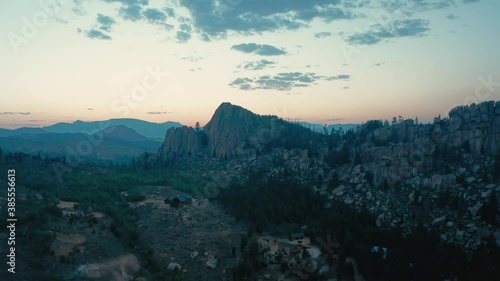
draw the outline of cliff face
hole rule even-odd
[[[449,112],[449,118],[443,119],[436,117],[433,124],[425,125],[417,125],[411,120],[406,120],[389,127],[378,128],[368,135],[369,141],[360,146],[359,150],[362,154],[363,162],[373,173],[375,186],[381,186],[386,182],[391,186],[398,182],[420,176],[425,168],[431,166],[435,157],[442,157],[443,150],[451,148],[458,148],[474,154],[483,154],[493,156],[500,152],[500,102],[487,101],[480,104],[474,104],[470,106],[460,106],[453,109]],[[420,184],[431,186],[441,185],[429,179]],[[451,176],[446,178],[446,182],[454,183],[455,179]]]
[[[494,155],[499,151],[500,137],[500,102],[489,101],[478,104],[474,104],[470,106],[459,106],[450,111],[448,119],[444,121],[436,120],[444,129],[446,138],[444,141],[449,141],[454,147],[462,147],[467,146],[472,153],[482,153]]]
[[[236,106],[229,103],[222,103],[216,111],[208,124],[203,128],[208,138],[208,152],[212,155],[219,158],[229,157],[239,155],[246,155],[264,150],[265,146],[277,138],[284,127],[282,123],[277,117],[261,116],[255,114],[239,106]]]
[[[168,130],[166,136],[164,143],[159,151],[160,155],[168,157],[182,155],[194,155],[200,153],[204,153],[219,158],[225,158],[234,156],[253,155],[264,150],[270,144],[279,137],[285,126],[283,121],[274,116],[260,116],[239,106],[236,106],[229,103],[222,103],[217,109],[211,119],[206,125],[201,132],[196,132],[192,127],[173,128]]]
[[[171,128],[167,131],[164,143],[160,148],[158,153],[164,157],[169,158],[174,157],[180,155],[194,155],[198,153],[202,150],[202,146],[199,138],[195,130],[191,127],[184,126],[179,128]]]

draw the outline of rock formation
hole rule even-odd
[[[409,234],[417,222],[423,222],[424,226],[439,230],[442,239],[470,250],[476,249],[493,235],[500,245],[500,229],[483,220],[481,216],[491,197],[500,192],[500,186],[495,178],[494,159],[500,152],[500,103],[493,101],[452,108],[447,119],[436,118],[432,124],[418,124],[411,120],[401,120],[392,125],[388,126],[379,121],[350,133],[352,139],[347,138],[347,134],[333,141],[331,137],[316,133],[273,116],[259,116],[243,108],[226,103],[221,104],[202,131],[187,127],[169,129],[159,153],[161,157],[182,159],[183,167],[205,173],[211,169],[227,178],[229,182],[243,182],[249,179],[249,171],[260,171],[267,177],[293,177],[329,199],[331,204],[340,201],[354,208],[366,209],[377,217],[376,224],[380,227],[400,227]],[[331,162],[332,156],[344,159],[341,163]]]
[[[191,127],[183,126],[184,127],[171,128],[167,131],[166,135],[165,140],[159,150],[160,155],[164,155],[162,156],[168,158],[174,157],[178,155],[194,155],[198,153],[202,150],[202,144],[200,138],[195,130]]]
[[[283,131],[294,131],[305,135],[314,133],[296,124],[289,123],[275,116],[261,116],[241,107],[226,102],[221,104],[217,109],[211,119],[204,127],[202,131],[196,132],[192,127],[172,128],[167,131],[165,140],[159,151],[160,155],[167,158],[184,155],[195,155],[201,153],[221,159],[225,159],[236,156],[250,156],[258,154],[275,145],[277,140],[281,140]]]

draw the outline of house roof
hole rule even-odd
[[[192,195],[190,194],[183,194],[179,195],[172,195],[168,197],[168,199],[171,203],[172,202],[177,199],[178,201],[182,203],[188,201],[190,199],[192,199]]]

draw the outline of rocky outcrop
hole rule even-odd
[[[289,123],[275,116],[261,116],[243,108],[229,103],[222,103],[217,109],[209,122],[204,126],[203,130],[198,132],[190,127],[172,128],[167,131],[165,140],[159,151],[160,156],[164,158],[171,158],[177,156],[193,155],[202,154],[209,157],[214,157],[220,159],[225,159],[236,156],[247,156],[252,157],[270,149],[281,139],[283,132],[288,131],[295,131],[297,135],[304,134],[316,134],[298,125]]]
[[[159,154],[166,158],[171,158],[180,155],[195,155],[201,152],[203,147],[201,142],[200,137],[195,130],[191,127],[184,126],[177,128],[171,128],[167,131],[165,139],[162,145],[159,150]]]
[[[366,167],[373,172],[374,180],[374,185],[378,187],[387,183],[391,187],[398,182],[408,180],[423,174],[426,167],[432,167],[436,150],[442,151],[453,148],[463,149],[465,153],[480,154],[494,156],[500,152],[500,102],[489,101],[478,104],[473,104],[469,106],[460,106],[453,109],[449,112],[449,118],[443,119],[436,117],[433,124],[415,124],[413,120],[405,120],[391,126],[379,128],[368,135],[367,142],[359,146],[359,150]],[[443,185],[448,186],[455,180],[447,178],[438,184],[435,179],[425,179],[421,184],[435,187]]]
[[[259,116],[239,106],[236,106],[229,103],[222,103],[216,111],[211,119],[204,129],[208,139],[208,152],[212,155],[219,158],[224,158],[239,155],[247,155],[264,150],[266,146],[279,136],[284,127],[283,121],[274,116]]]
[[[223,186],[222,182],[246,182],[251,171],[258,171],[269,177],[281,178],[292,177],[328,198],[330,206],[340,201],[351,207],[369,211],[376,216],[376,225],[380,227],[400,227],[407,233],[411,233],[417,223],[438,230],[443,241],[459,245],[470,250],[477,249],[493,236],[499,244],[500,230],[484,220],[482,216],[491,198],[500,192],[500,186],[495,178],[493,169],[494,157],[500,150],[500,106],[498,102],[487,102],[454,108],[446,119],[436,118],[432,124],[419,124],[411,120],[401,120],[390,126],[379,123],[350,134],[351,140],[346,134],[334,141],[294,124],[286,122],[274,116],[260,116],[240,107],[225,103],[221,104],[208,124],[200,132],[188,127],[170,129],[160,150],[161,155],[169,157],[194,155],[183,162],[185,167],[202,174],[211,169],[224,174],[225,181],[213,181],[215,186]],[[346,154],[348,159],[342,162],[328,161],[335,157],[343,159]]]
[[[449,112],[449,118],[445,120],[437,120],[437,124],[443,128],[445,133],[442,141],[447,142],[456,147],[463,147],[469,150],[473,153],[480,153],[494,155],[499,152],[500,136],[500,102],[489,101],[478,104],[473,104],[469,106],[460,106],[453,109]]]

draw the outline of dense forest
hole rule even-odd
[[[219,202],[234,213],[236,219],[244,219],[252,222],[247,239],[251,239],[253,233],[269,232],[282,237],[305,227],[305,235],[313,239],[330,236],[341,245],[337,252],[340,260],[337,272],[349,280],[352,275],[352,269],[341,265],[347,256],[354,257],[358,262],[360,270],[367,280],[440,280],[459,278],[456,280],[500,280],[500,248],[496,246],[494,241],[490,241],[489,247],[483,247],[470,255],[455,246],[445,244],[440,241],[438,233],[428,233],[421,224],[416,226],[411,235],[404,236],[399,228],[388,229],[380,228],[375,225],[375,218],[366,211],[358,212],[341,202],[334,202],[330,208],[324,208],[325,200],[310,189],[301,186],[295,182],[278,179],[263,180],[257,173],[247,185],[234,185],[230,188],[223,190],[218,198]],[[245,261],[235,271],[235,277],[251,276],[253,271],[261,267],[258,256],[254,256],[252,249],[246,246],[244,252]],[[385,258],[380,252],[372,252],[373,246],[388,248]]]

